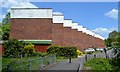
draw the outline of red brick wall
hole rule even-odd
[[[31,19],[30,18],[28,19],[10,19],[10,25],[11,23],[10,28],[10,36],[11,38],[22,39],[37,39],[44,40],[48,40],[52,39],[52,19],[35,19],[37,18],[33,19],[35,18]]]
[[[71,29],[72,31],[71,27],[64,27],[63,32],[63,46],[72,46],[71,43],[72,45],[72,40],[71,42],[72,36],[71,37],[72,34]]]
[[[77,29],[72,29],[71,32],[71,41],[73,46],[77,46],[78,48],[78,40],[77,33],[78,35]]]
[[[42,44],[36,44],[35,46],[35,50],[38,52],[46,52],[48,47],[51,46],[46,44],[40,45]]]
[[[10,36],[11,38],[22,39],[29,39],[44,40],[53,40],[53,43],[51,44],[54,44],[66,46],[77,46],[79,50],[83,51],[86,48],[93,47],[93,45],[96,45],[96,47],[104,47],[104,41],[100,39],[96,38],[81,32],[76,31],[78,30],[72,29],[70,28],[72,27],[63,27],[63,24],[62,23],[54,24],[52,23],[52,19],[38,19],[34,18],[32,19],[10,19],[11,26],[10,27],[11,31],[10,29]],[[50,45],[36,45],[35,47],[37,51],[40,51],[45,52],[47,47]]]
[[[104,40],[98,38],[98,42],[97,43],[99,48],[105,48]]]
[[[56,23],[52,25],[52,35],[53,45],[61,45],[62,47],[63,43],[63,24],[61,23],[56,24],[58,23]]]
[[[86,34],[81,33],[83,32],[78,31],[78,42],[79,50],[84,51],[82,50],[86,47],[84,47],[84,43],[85,37],[84,39],[85,35]]]
[[[93,36],[89,35],[88,36],[88,41],[87,39],[88,43],[89,46],[87,47],[89,48],[93,47],[95,43],[94,38]]]

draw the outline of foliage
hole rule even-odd
[[[2,23],[0,23],[0,41],[2,38],[2,33],[3,35],[2,28]]]
[[[47,49],[48,54],[57,54],[55,55],[60,56],[70,58],[77,57],[77,51],[76,53],[77,49],[76,47],[70,47],[56,46],[53,45],[51,46]]]
[[[9,22],[8,24],[3,25],[2,28],[2,40],[8,40],[9,38],[10,26]]]
[[[5,24],[10,23],[10,12],[8,12],[5,17],[2,21],[2,24]]]
[[[0,26],[0,28],[3,30],[1,31],[0,29],[0,36],[2,40],[8,40],[9,38],[10,26],[10,12],[8,12],[5,17],[2,21],[2,22]]]
[[[76,53],[77,49],[76,47],[64,47],[66,52],[64,55],[64,56],[68,58],[72,58],[77,57],[77,51]]]
[[[30,57],[16,58],[2,58],[2,72],[9,72],[8,69],[8,64],[10,68],[11,66],[10,70],[11,68],[10,72],[19,72],[21,70],[24,72],[29,72],[30,68],[29,70],[30,66],[32,70],[36,70],[40,69],[41,65],[43,65],[44,63],[44,65],[49,63],[50,65],[50,62],[52,63],[54,60],[52,62],[49,60],[50,57],[53,59],[55,59],[53,55],[51,56],[43,57]]]
[[[110,33],[109,32],[109,36],[106,40],[105,38],[105,45],[108,47],[115,47],[113,48],[117,47],[115,48],[120,48],[120,32],[114,31]]]
[[[91,67],[92,70],[115,70],[113,71],[119,72],[120,70],[120,58],[118,59],[111,59],[99,58],[95,58],[93,59],[92,59],[84,63],[85,66],[87,67]]]
[[[9,39],[9,40],[4,42],[4,53],[3,57],[10,58],[16,58],[21,57],[21,56],[24,52],[24,43],[21,41],[19,41],[15,39]]]
[[[60,46],[50,45],[52,46],[48,46],[50,47],[47,49],[48,54],[56,54],[57,50]]]
[[[118,34],[118,32],[117,31],[113,31],[109,33],[109,38],[113,38],[117,36]]]
[[[118,72],[120,71],[120,58],[116,59],[113,59],[110,61],[112,66],[114,67],[112,68]]]
[[[83,55],[83,53],[79,50],[77,49],[76,53],[77,52],[78,57]]]
[[[49,55],[46,53],[39,52],[35,52],[30,55],[33,57],[43,57]]]
[[[31,54],[35,52],[35,49],[33,44],[31,43],[29,43],[24,46],[24,50],[25,56],[31,56]]]
[[[87,67],[91,67],[92,70],[112,70],[112,66],[109,59],[101,58],[94,58],[84,63],[85,66]]]

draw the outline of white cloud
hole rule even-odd
[[[27,0],[2,0],[2,5],[0,5],[4,8],[9,8],[7,9],[12,8],[36,8],[38,7],[34,5]]]
[[[97,28],[93,30],[94,32],[99,34],[105,38],[107,38],[109,33],[115,30],[117,31],[117,28]]]
[[[113,9],[110,11],[105,13],[105,17],[106,16],[116,19],[118,18],[118,10],[117,9]]]
[[[0,3],[0,7],[8,9],[7,10],[7,12],[10,11],[10,8],[39,8],[28,1],[31,1],[29,0],[1,0]],[[0,23],[5,15],[1,15],[4,13],[0,13]],[[6,13],[5,11],[4,14]],[[2,11],[2,10],[1,9],[1,11]]]

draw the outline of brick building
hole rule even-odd
[[[48,47],[48,46],[53,45],[70,46],[77,46],[78,49],[82,51],[86,48],[93,47],[105,47],[103,39],[104,38],[97,34],[96,34],[93,32],[82,26],[78,25],[79,24],[74,22],[70,19],[64,19],[64,15],[62,13],[54,12],[53,12],[51,8],[12,8],[10,12],[10,38],[15,38],[19,40],[22,40],[27,42],[31,42],[35,44],[35,48],[37,52],[38,51],[45,52]]]

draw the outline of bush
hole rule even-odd
[[[21,56],[24,52],[24,43],[21,41],[19,41],[15,39],[9,39],[9,40],[4,42],[4,53],[3,57],[10,58],[16,58],[21,57]]]
[[[47,50],[48,54],[56,54],[58,48],[60,48],[60,46],[50,45],[52,46],[49,46]]]
[[[94,52],[84,52],[84,54],[92,54]]]
[[[116,59],[112,59],[110,62],[113,67],[113,68],[116,72],[120,72],[120,58]]]
[[[27,44],[22,41],[19,41],[15,39],[9,39],[9,40],[4,42],[4,52],[3,57],[8,58],[18,58],[23,57],[27,56],[25,57],[31,56],[31,54],[35,52],[34,45],[31,43],[29,43]]]
[[[92,70],[112,70],[112,66],[109,59],[101,58],[94,58],[90,60],[84,63],[86,64],[83,64],[87,67],[91,67]]]
[[[83,55],[83,53],[79,50],[77,50],[77,53],[78,57]]]
[[[72,58],[77,57],[77,51],[76,53],[77,48],[75,47],[70,47],[56,46],[53,45],[51,46],[47,49],[48,54],[56,54],[58,56],[67,57],[68,58]]]
[[[31,56],[36,57],[43,57],[49,55],[46,53],[39,52],[35,52],[31,54]]]
[[[31,56],[31,54],[35,52],[35,49],[33,44],[31,43],[29,43],[24,46],[24,50],[25,56],[28,56],[26,57]]]

